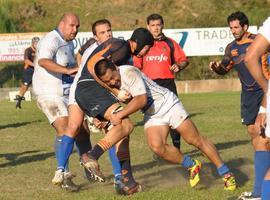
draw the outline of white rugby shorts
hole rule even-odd
[[[169,109],[165,106],[159,111],[156,113],[152,115],[149,115],[145,114],[144,117],[144,129],[154,126],[168,125],[170,128],[175,129],[179,126],[180,126],[183,121],[188,117],[188,114],[183,105],[180,101],[179,101],[170,108]],[[163,110],[166,109],[167,109],[167,111]]]
[[[58,118],[60,117],[64,117],[68,116],[68,106],[67,108],[68,102],[68,97],[66,97],[55,95],[41,95],[37,96],[37,104],[38,106],[46,116],[51,124]]]

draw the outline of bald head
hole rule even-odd
[[[73,40],[76,36],[77,35],[80,24],[80,23],[79,19],[77,15],[71,12],[67,12],[62,16],[58,25],[58,28],[60,32],[61,32],[63,36],[66,41],[70,41]]]

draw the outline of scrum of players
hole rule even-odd
[[[162,31],[164,24],[162,16],[158,14],[152,14],[147,17],[147,28],[138,28],[134,30],[129,40],[122,40],[113,37],[111,23],[106,19],[97,20],[92,26],[93,37],[82,46],[75,58],[72,40],[76,37],[80,24],[80,20],[76,14],[67,11],[60,19],[57,28],[45,35],[38,44],[34,63],[33,90],[37,98],[37,105],[47,117],[56,134],[55,147],[57,166],[52,183],[71,191],[77,191],[81,189],[71,180],[75,177],[69,170],[68,161],[75,143],[77,148],[81,164],[88,179],[104,182],[105,178],[98,163],[99,158],[108,150],[113,169],[114,177],[114,188],[119,195],[130,195],[142,191],[142,186],[133,177],[129,149],[129,136],[135,127],[128,116],[140,110],[144,116],[144,130],[147,143],[154,154],[160,158],[184,168],[188,173],[190,186],[195,187],[200,181],[200,174],[203,164],[198,160],[190,157],[182,152],[180,146],[180,136],[184,141],[200,150],[215,166],[224,184],[224,190],[232,191],[237,188],[237,181],[232,171],[222,160],[213,143],[201,134],[178,98],[175,83],[175,75],[188,66],[189,61],[179,44],[170,38],[166,37]],[[220,61],[212,61],[209,65],[210,70],[218,74],[226,74],[233,68],[237,70],[242,84],[241,103],[241,118],[251,138],[255,153],[255,178],[253,191],[242,193],[238,199],[263,199],[268,187],[264,177],[270,166],[269,146],[267,137],[260,133],[260,126],[264,126],[266,111],[266,95],[267,90],[263,90],[262,81],[256,82],[246,65],[244,58],[248,48],[257,36],[248,32],[248,19],[243,12],[234,12],[228,16],[227,21],[235,40],[226,46],[224,58]],[[96,144],[92,145],[89,136],[89,130],[84,116],[92,117],[94,125],[102,130],[105,134]],[[174,145],[169,145],[166,140],[170,133]],[[270,28],[263,28],[265,35]],[[262,70],[261,74],[267,75],[266,71]],[[262,54],[259,58],[266,56]],[[264,61],[259,64],[264,65]],[[258,125],[259,118],[261,123]]]

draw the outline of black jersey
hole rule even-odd
[[[131,51],[130,47],[129,42],[121,39],[112,38],[108,40],[99,45],[88,58],[86,63],[83,67],[80,78],[79,77],[79,82],[83,80],[92,79],[93,79],[92,75],[90,74],[88,69],[87,66],[90,61],[91,63],[91,58],[96,54],[107,48],[109,48],[104,52],[102,53],[101,57],[107,58],[111,60],[112,60],[112,62],[118,66],[121,65],[128,64],[131,57]]]

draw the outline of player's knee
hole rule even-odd
[[[256,132],[255,129],[254,125],[251,125],[247,126],[247,131],[252,140],[259,136]]]
[[[123,135],[128,136],[132,132],[134,128],[133,124],[129,118],[127,118],[123,120],[122,123],[122,129]]]
[[[80,125],[75,123],[69,123],[66,131],[66,134],[72,137],[75,137],[80,131]]]
[[[160,156],[161,156],[163,155],[165,150],[164,146],[165,145],[160,142],[150,142],[149,145],[152,151],[156,154]]]

